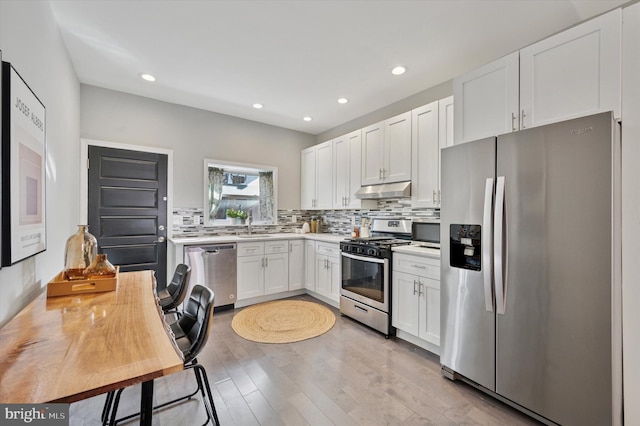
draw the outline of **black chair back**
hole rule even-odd
[[[170,283],[167,285],[166,289],[170,297],[168,298],[161,298],[160,303],[162,308],[165,312],[167,311],[176,309],[184,300],[187,293],[191,268],[187,265],[183,264],[179,264],[176,268]]]
[[[176,325],[180,328],[183,334],[180,336],[176,335],[176,341],[184,356],[186,365],[194,359],[195,359],[207,342],[213,317],[214,307],[214,294],[212,290],[199,284],[194,286],[188,299],[186,300],[182,314]]]

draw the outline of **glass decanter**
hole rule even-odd
[[[92,263],[96,256],[97,250],[97,241],[95,237],[89,233],[87,225],[78,225],[78,231],[67,239],[65,250],[65,275],[68,280],[80,280],[85,278],[84,274],[84,270]]]
[[[116,268],[109,262],[107,258],[107,254],[97,254],[93,262],[84,271],[84,276],[88,278],[110,278],[116,276]]]

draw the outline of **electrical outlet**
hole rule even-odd
[[[291,218],[291,223],[296,223],[297,221],[297,217],[296,215],[292,215]]]
[[[354,215],[351,219],[351,225],[354,226],[356,225],[356,218]]]

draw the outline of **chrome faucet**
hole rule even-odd
[[[247,222],[248,234],[248,235],[252,235],[252,213],[250,209],[248,212]]]

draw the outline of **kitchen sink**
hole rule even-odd
[[[268,234],[255,234],[247,235],[249,234],[246,234],[242,235],[238,235],[239,238],[261,238],[270,237],[270,235]]]

